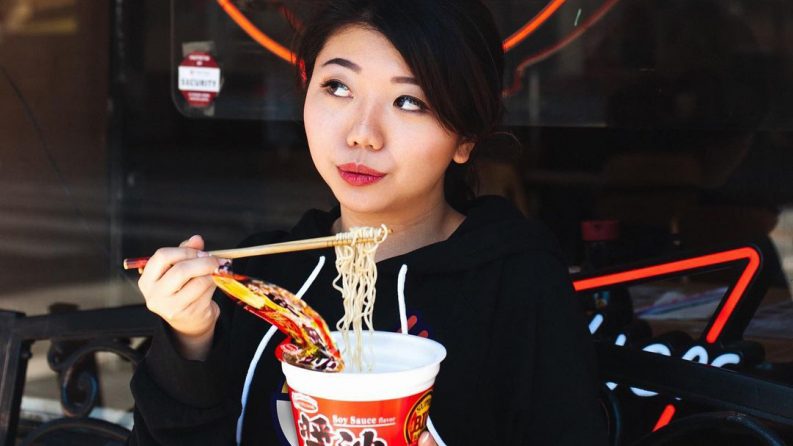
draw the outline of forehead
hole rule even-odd
[[[411,70],[399,52],[385,36],[378,31],[358,25],[350,25],[340,29],[330,36],[317,57],[316,67],[321,68],[324,63],[333,58],[344,58],[354,63],[362,68],[362,74],[375,71],[381,71],[391,76],[404,76],[411,75]]]

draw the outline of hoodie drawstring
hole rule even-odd
[[[403,334],[408,334],[407,317],[404,290],[407,271],[407,265],[403,264],[398,274],[397,294],[401,332]]]
[[[397,292],[399,312],[401,333],[404,334],[408,334],[405,292],[404,294],[407,271],[407,265],[403,264],[398,273]],[[427,428],[438,446],[446,446],[445,442],[442,440],[434,426],[431,419],[428,416],[427,424]]]
[[[241,397],[241,412],[237,421],[236,438],[236,444],[240,446],[241,440],[243,423],[250,387],[256,367],[260,359],[263,352],[273,336],[278,329],[274,325],[270,327],[261,340],[251,361],[246,375]],[[301,300],[303,296],[319,274],[325,262],[325,256],[320,256],[317,264],[296,295]]]

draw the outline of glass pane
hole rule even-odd
[[[790,30],[793,8],[789,2],[742,0],[715,1],[707,0],[666,1],[574,0],[566,1],[487,0],[505,39],[507,123],[513,125],[645,128],[650,127],[701,129],[789,129],[793,125]],[[308,0],[256,1],[172,0],[171,64],[173,97],[178,109],[188,116],[254,119],[300,119],[299,100],[290,50],[294,31],[310,13],[312,5]],[[212,73],[189,59],[197,53],[208,54],[220,68]],[[212,81],[209,94],[199,86],[201,76],[218,76],[221,86]]]

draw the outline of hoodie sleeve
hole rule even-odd
[[[221,306],[221,316],[217,323],[212,347],[206,360],[202,361],[184,359],[177,349],[173,333],[166,323],[160,320],[149,351],[134,373],[130,386],[135,401],[133,430],[128,441],[129,445],[223,445],[234,444],[234,424],[240,409],[238,401],[234,401],[224,390],[225,379],[223,365],[227,349],[228,329],[234,309],[229,299],[216,294],[215,299]]]
[[[241,409],[238,392],[229,391],[226,384],[230,381],[227,369],[232,322],[235,312],[240,307],[218,290],[213,297],[221,311],[216,326],[211,349],[207,359],[203,361],[185,359],[178,351],[174,334],[168,325],[161,318],[152,340],[152,344],[144,359],[135,370],[130,385],[135,404],[134,413],[134,426],[127,444],[143,446],[202,445],[235,445],[235,425]],[[248,238],[238,246],[248,246],[276,241],[278,237],[275,233]],[[245,271],[246,262],[237,260],[234,265],[235,271]]]
[[[563,263],[558,257],[549,256],[543,261],[532,266],[534,281],[536,288],[536,310],[533,376],[531,383],[530,436],[532,444],[575,445],[604,445],[608,442],[603,411],[597,402],[598,385],[593,344],[582,310],[575,297],[568,273]]]

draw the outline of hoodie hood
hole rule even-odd
[[[466,216],[463,222],[447,240],[429,245],[405,254],[378,262],[379,267],[395,264],[408,264],[412,272],[431,273],[448,273],[469,270],[496,259],[529,249],[547,250],[556,252],[553,237],[545,227],[537,222],[528,220],[505,198],[494,196],[484,196],[471,201],[469,205],[463,212]],[[305,214],[292,231],[292,236],[298,238],[320,237],[330,235],[330,227],[340,214],[338,206],[328,212],[313,210]]]

